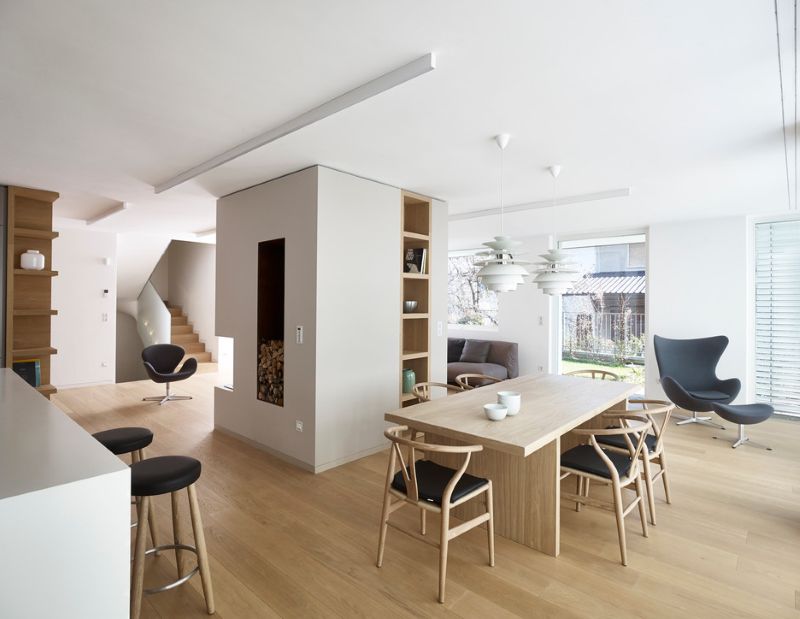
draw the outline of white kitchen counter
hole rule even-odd
[[[9,369],[0,369],[0,550],[0,617],[52,617],[55,610],[60,617],[126,617],[128,610],[130,526],[130,472],[128,466],[108,451],[65,414]]]

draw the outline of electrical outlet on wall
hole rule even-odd
[[[295,425],[296,431],[301,432],[303,432],[303,422],[300,420],[296,420]]]
[[[303,344],[304,333],[304,329],[303,326],[297,326],[296,329],[296,344]]]

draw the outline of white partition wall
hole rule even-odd
[[[383,448],[384,413],[398,406],[401,289],[397,275],[401,258],[401,189],[322,167],[313,167],[220,199],[218,204],[216,335],[234,339],[233,390],[217,388],[215,399],[215,424],[218,429],[236,434],[304,468],[318,472]],[[285,238],[285,247],[283,407],[256,399],[258,242]],[[431,332],[434,377],[445,375],[446,303],[446,276],[433,281]],[[446,254],[446,205],[434,203],[434,236],[442,235],[432,241],[433,261],[441,264]],[[442,335],[437,334],[437,323],[442,323]],[[296,329],[302,327],[302,344]]]

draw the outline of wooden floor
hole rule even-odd
[[[316,476],[300,470],[213,429],[213,372],[174,385],[173,392],[194,394],[194,400],[163,405],[141,402],[141,397],[158,393],[158,386],[145,382],[65,390],[52,400],[91,432],[123,425],[147,425],[156,435],[148,455],[189,454],[203,461],[203,473],[198,486],[210,556],[219,617],[446,616],[475,617],[800,617],[800,423],[776,419],[751,429],[752,437],[774,446],[772,453],[745,447],[732,451],[727,442],[713,439],[714,429],[698,426],[670,427],[665,440],[672,472],[673,506],[664,505],[660,489],[657,498],[658,525],[643,539],[635,511],[627,518],[630,567],[621,567],[612,513],[586,508],[577,514],[565,503],[562,508],[562,555],[554,559],[498,537],[496,568],[486,565],[485,532],[475,529],[450,544],[447,605],[437,604],[437,550],[390,529],[383,569],[374,566],[386,454],[374,455]],[[206,617],[198,577],[185,586],[145,599],[143,617]],[[174,554],[148,559],[146,587],[175,577]],[[163,539],[170,535],[169,498],[156,498],[156,516]],[[410,509],[398,512],[398,519],[412,527],[418,515]],[[729,426],[724,438],[733,438],[734,428]],[[431,519],[428,532],[438,530]]]

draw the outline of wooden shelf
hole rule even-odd
[[[405,393],[401,394],[401,402],[407,402],[412,400],[416,400],[418,398],[412,393]]]
[[[403,273],[402,275],[404,279],[429,279],[430,275],[426,273],[422,274],[418,273]]]
[[[57,354],[57,349],[47,346],[49,347],[44,347],[21,349],[16,349],[12,350],[12,355],[14,358],[27,357],[33,357],[37,355],[53,355]]]
[[[44,239],[51,240],[56,238],[60,235],[58,232],[50,230],[44,230],[16,227],[14,230],[14,236],[19,237],[37,239]]]
[[[35,389],[40,392],[49,396],[57,392],[57,389],[53,385],[49,384],[43,384]]]
[[[403,231],[403,235],[405,239],[410,239],[424,241],[430,241],[430,237],[429,235],[417,233],[409,231]]]
[[[36,276],[45,277],[53,277],[58,276],[59,272],[51,270],[36,270],[18,269],[14,268],[14,275]]]
[[[403,351],[402,360],[407,360],[416,359],[427,358],[429,354],[427,351]]]
[[[24,317],[27,316],[54,316],[58,314],[58,310],[52,309],[16,309],[12,312],[14,316]]]
[[[429,318],[429,314],[425,313],[403,313],[402,316],[403,320],[416,319],[425,319]]]

